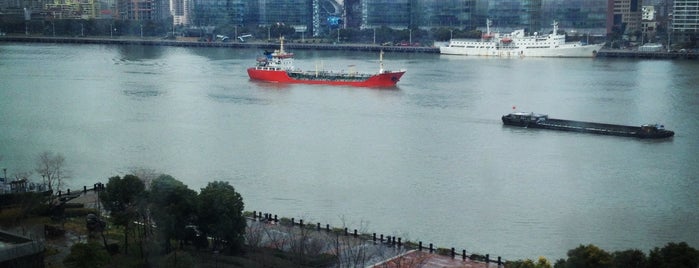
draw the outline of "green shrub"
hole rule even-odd
[[[110,261],[110,257],[104,249],[99,245],[95,243],[76,243],[71,248],[71,253],[65,258],[63,262],[66,267],[85,268],[101,267],[105,267]]]

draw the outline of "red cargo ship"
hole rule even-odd
[[[373,74],[353,72],[308,71],[302,71],[294,68],[293,63],[294,54],[285,51],[283,38],[280,39],[280,49],[273,52],[266,52],[264,56],[257,59],[257,65],[247,69],[248,74],[251,79],[271,82],[282,83],[318,84],[337,85],[343,85],[363,87],[388,87],[395,86],[405,72],[405,70],[394,71],[384,70],[383,65],[383,50],[380,54],[380,68],[378,73]]]

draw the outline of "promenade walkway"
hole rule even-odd
[[[421,250],[408,248],[388,238],[379,241],[365,235],[354,235],[354,233],[335,229],[328,230],[315,225],[285,224],[263,217],[248,218],[248,226],[246,230],[246,239],[249,246],[273,248],[290,252],[295,252],[302,248],[306,250],[305,254],[316,254],[325,253],[337,256],[339,262],[338,267],[382,267],[391,268],[395,267],[452,268],[492,268],[503,267],[492,260],[488,263],[471,259],[458,254],[454,257],[431,253],[426,247]],[[81,191],[77,197],[67,200],[67,203],[81,203],[87,208],[99,208],[98,195],[94,190]]]

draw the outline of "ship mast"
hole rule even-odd
[[[285,54],[284,49],[284,38],[282,35],[280,38],[280,53],[278,54],[283,55]]]
[[[487,19],[486,24],[486,35],[489,35],[487,36],[491,35],[490,27],[492,23],[493,22],[489,19]]]
[[[384,73],[383,59],[383,55],[384,53],[382,49],[380,52],[380,68],[379,73]]]

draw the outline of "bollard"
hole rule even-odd
[[[373,233],[373,241],[375,244],[376,240],[376,233]]]
[[[402,247],[401,238],[398,238],[398,246],[400,249],[401,245]]]
[[[429,245],[429,253],[433,253],[433,245],[431,242]]]
[[[499,266],[503,263],[501,263],[501,258],[499,255],[497,261],[498,266]]]
[[[384,237],[382,233],[380,236],[380,242],[383,243],[383,242],[384,238],[383,240]]]
[[[453,246],[451,249],[451,258],[454,259],[455,257],[455,249]]]
[[[347,236],[348,234],[348,229],[346,226],[344,229],[344,235]]]
[[[320,231],[321,229],[321,224],[319,221],[317,224],[317,231]]]
[[[67,189],[67,195],[70,195],[70,189]]]
[[[303,221],[301,218],[299,221],[299,225],[302,229],[304,227],[303,222]]]
[[[294,226],[295,222],[294,224],[295,219],[293,218],[291,218],[291,225]]]
[[[259,212],[259,217],[257,218],[262,218],[262,212]]]
[[[485,256],[485,260],[486,264],[490,263],[489,254],[486,254]]]
[[[278,223],[278,219],[276,213],[274,216],[274,222],[277,223]]]
[[[87,188],[85,185],[83,191],[85,193],[87,192]]]
[[[391,237],[392,236],[388,236],[386,237],[387,239],[386,243],[389,245],[390,245],[392,240]]]
[[[257,218],[257,214],[256,213],[258,212],[254,211],[253,211],[252,215],[253,213],[253,220],[256,220]]]
[[[463,250],[462,251],[462,261],[465,261],[466,259],[466,253],[465,249]]]
[[[358,236],[357,231],[358,230],[354,229],[353,236],[356,238]]]
[[[326,224],[326,231],[329,232],[330,232],[329,224]]]
[[[423,246],[422,245],[422,241],[419,241],[419,246],[418,244],[419,251],[422,251]]]
[[[58,191],[58,197],[62,196],[61,195],[61,191]]]
[[[396,243],[396,238],[394,235],[392,238],[392,245],[395,245]]]

